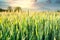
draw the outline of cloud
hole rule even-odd
[[[33,0],[0,0],[0,8],[5,8],[11,5],[14,6],[19,6],[27,8],[33,8],[38,7],[36,8],[43,7],[49,8],[47,7],[52,8],[53,7],[54,8],[54,5],[56,9],[57,8],[59,8],[60,6],[60,1],[60,0],[50,0],[52,2],[49,4],[48,5],[49,1],[49,0],[37,0],[37,2]],[[59,6],[56,6],[58,3],[59,5]],[[55,5],[53,4],[57,4]],[[51,5],[50,6],[50,4],[51,4]],[[46,7],[46,5],[47,5],[47,6]],[[52,7],[51,6],[52,4]]]
[[[60,3],[60,0],[56,0],[56,3]]]

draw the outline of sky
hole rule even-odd
[[[17,7],[15,6],[20,6],[22,8],[35,9],[43,9],[52,10],[50,9],[57,10],[55,9],[59,10],[60,8],[60,0],[0,0],[0,8],[7,8],[8,6]]]

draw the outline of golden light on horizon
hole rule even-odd
[[[22,8],[34,8],[35,6],[36,1],[34,0],[9,0],[10,4],[10,6],[17,7],[15,6],[20,6]]]

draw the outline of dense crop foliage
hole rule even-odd
[[[52,12],[46,11],[44,12],[27,12],[19,13],[15,12],[17,13],[11,12],[9,13],[8,11],[7,13],[5,12],[0,13],[0,40],[60,40],[60,16],[59,12]]]

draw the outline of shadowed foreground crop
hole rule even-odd
[[[52,11],[53,12],[49,11],[46,11],[42,12],[24,12],[20,13],[14,12],[16,13],[12,12],[0,12],[0,40],[60,40],[60,13],[59,15],[60,12],[56,12]]]

